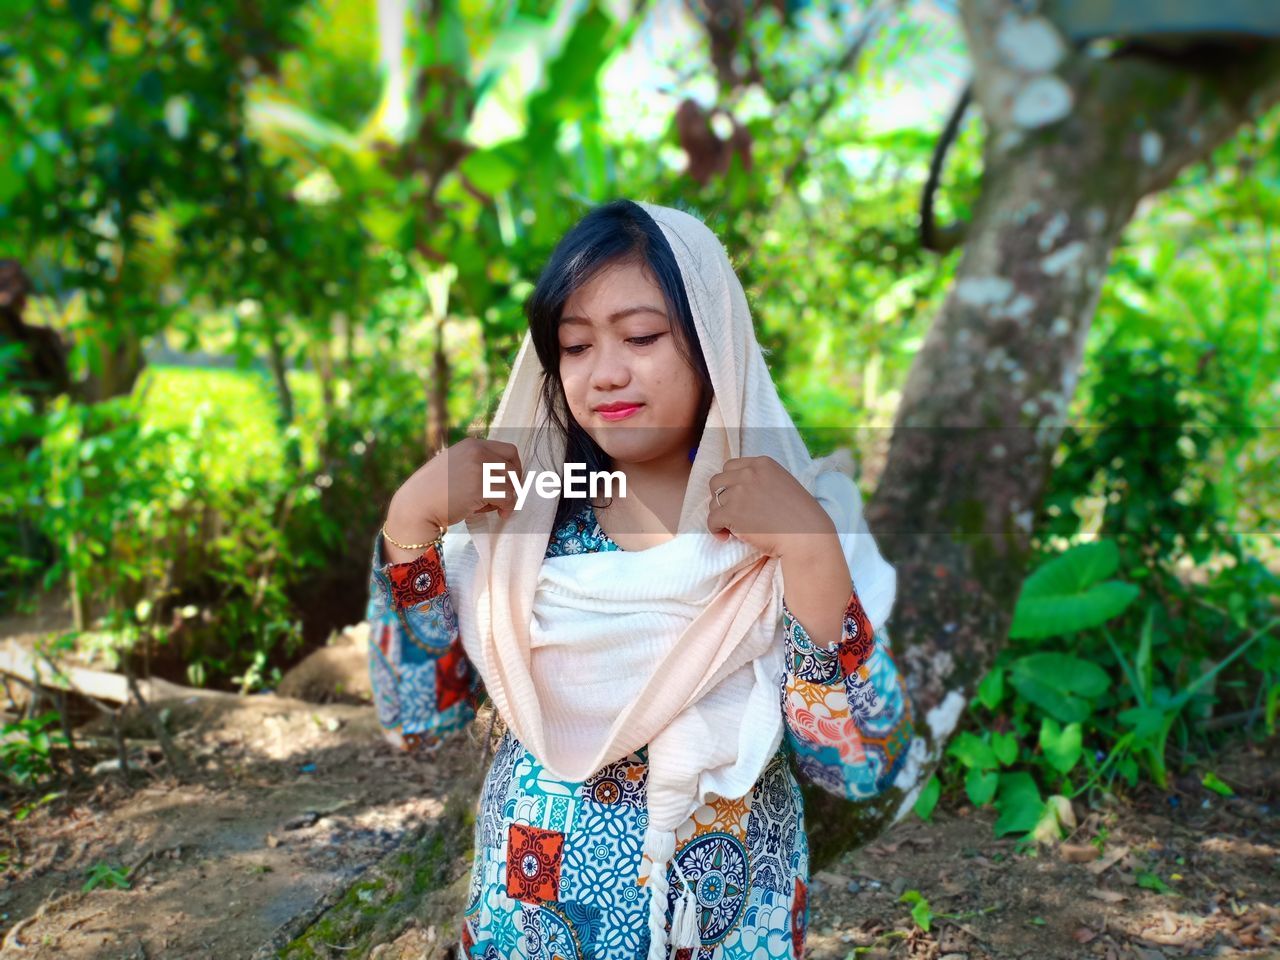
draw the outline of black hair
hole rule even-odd
[[[543,368],[542,391],[552,426],[565,438],[565,462],[584,463],[587,472],[613,469],[612,459],[569,413],[559,370],[561,353],[558,330],[564,305],[573,293],[607,267],[633,263],[639,264],[660,289],[676,331],[676,349],[694,370],[703,390],[695,422],[700,433],[710,407],[713,387],[676,257],[657,222],[640,206],[629,199],[620,199],[594,206],[562,238],[553,251],[525,305],[532,343]],[[580,505],[579,498],[561,495],[553,528],[558,528]]]

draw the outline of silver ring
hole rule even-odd
[[[720,493],[727,489],[727,486],[723,485],[716,489],[714,493],[716,500],[718,506],[722,506],[719,497],[720,497]]]

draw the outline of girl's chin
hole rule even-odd
[[[597,445],[613,460],[638,463],[673,455],[676,449],[687,455],[687,445],[683,446],[678,437],[684,435],[684,431],[673,430],[668,432],[650,427],[629,428],[624,420],[616,424],[594,428],[588,432]]]
[[[627,463],[636,464],[660,459],[672,455],[672,451],[665,449],[657,449],[639,446],[632,447],[626,444],[610,443],[612,444],[600,444],[601,448],[616,463]]]

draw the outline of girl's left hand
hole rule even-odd
[[[732,535],[767,555],[780,557],[785,553],[799,552],[814,544],[816,539],[836,532],[833,521],[817,500],[780,463],[768,456],[734,458],[726,461],[723,470],[710,478],[709,487],[712,494],[708,517],[708,527],[717,540],[724,541]],[[723,486],[718,503],[714,493]]]

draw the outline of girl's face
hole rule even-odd
[[[571,295],[564,306],[558,332],[560,351],[560,376],[571,416],[618,465],[678,457],[687,462],[688,451],[699,439],[693,430],[700,399],[700,385],[695,371],[677,350],[678,325],[668,316],[661,290],[639,263],[609,265]],[[611,405],[621,407],[617,413],[608,412]]]

